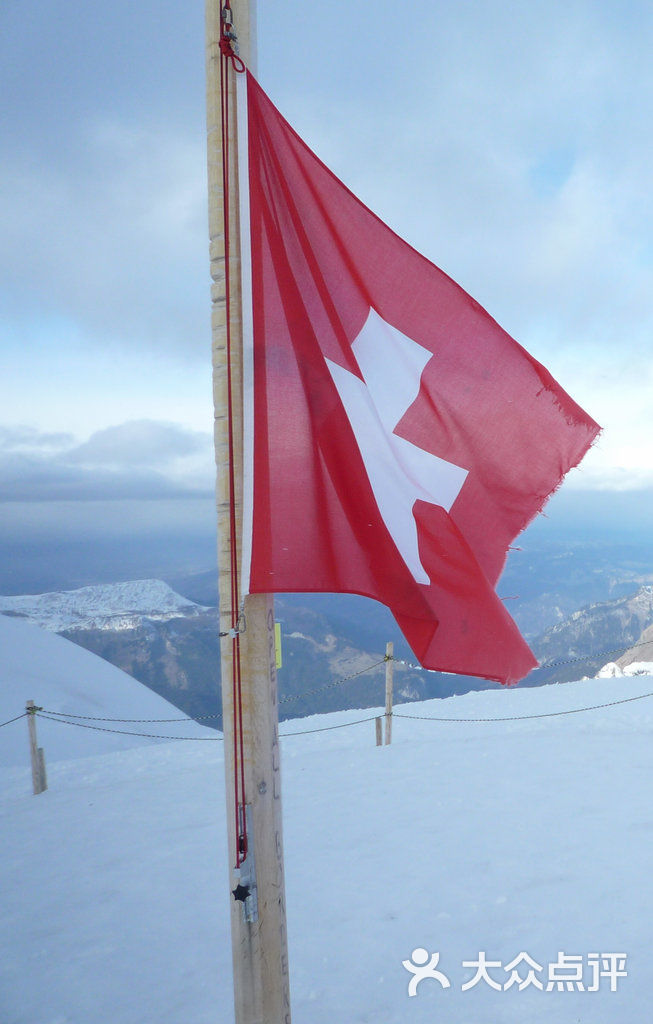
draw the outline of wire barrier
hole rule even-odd
[[[393,717],[417,720],[425,720],[445,722],[462,722],[469,723],[504,722],[558,717],[586,712],[614,706],[652,697],[653,692],[643,694],[591,706],[554,712],[547,712],[529,715],[509,716],[489,718],[450,718],[431,716],[409,715],[393,712]]]
[[[72,721],[67,718],[62,716],[56,717],[50,714],[39,712],[38,717],[51,721],[86,729],[108,733],[131,736],[136,736],[157,739],[183,741],[216,742],[224,740],[222,736],[210,737],[191,737],[145,733],[131,730],[119,730],[106,727],[91,725],[85,722],[77,721]],[[185,719],[190,723],[191,719]]]
[[[195,722],[212,719],[223,718],[221,713],[201,715],[195,717],[187,716],[179,718],[151,719],[118,718],[112,717],[90,716],[55,711],[44,707],[45,714],[65,718],[82,719],[86,721],[109,722],[128,724],[167,724]]]
[[[27,712],[23,712],[23,713],[19,715],[0,724],[0,728],[6,726],[27,716]]]
[[[385,657],[360,670],[349,675],[332,682],[297,695],[287,695],[279,698],[279,704],[283,703],[295,701],[307,696],[312,696],[342,685],[384,664],[388,660],[395,660]]]
[[[420,721],[431,721],[445,723],[498,723],[562,717],[616,706],[652,697],[652,692],[580,708],[526,715],[487,717],[449,717],[406,714],[394,711],[391,713],[393,718]],[[62,724],[108,733],[164,740],[191,742],[223,742],[223,736],[209,737],[193,737],[146,733],[129,730],[119,730],[101,726],[96,726],[80,721],[72,721],[62,713],[47,713],[41,711],[35,713],[41,718]],[[381,716],[373,715],[358,720],[304,730],[279,733],[280,738],[318,733],[346,728],[372,721]],[[25,713],[1,725],[7,725],[26,716]],[[191,719],[180,719],[175,721],[194,721]],[[102,719],[109,722],[113,719]],[[86,716],[75,716],[79,718]]]
[[[116,730],[110,728],[90,725],[83,722],[69,720],[63,717],[55,717],[38,711],[38,716],[47,720],[87,729],[115,734],[167,740],[210,742],[223,742],[223,736],[209,737],[185,737],[146,733],[124,730]],[[329,726],[317,727],[312,729],[296,731],[285,733],[280,733],[280,738],[335,730],[345,728],[374,720],[378,716],[374,715],[351,722],[340,723]],[[184,721],[192,721],[190,718]]]

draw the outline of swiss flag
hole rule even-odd
[[[510,544],[590,446],[599,429],[548,373],[463,290],[380,221],[308,149],[248,73],[239,77],[239,148],[245,380],[245,505],[243,547],[244,592],[346,592],[373,597],[389,607],[420,662],[429,668],[481,676],[507,683],[521,679],[537,663],[494,590]]]

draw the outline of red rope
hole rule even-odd
[[[234,70],[238,73],[242,73],[246,70],[246,66],[240,57],[235,52],[230,41],[223,35],[220,40],[219,45],[222,55],[229,59]]]
[[[246,67],[234,52],[225,28],[231,21],[225,18],[223,12],[230,9],[228,0],[220,8],[221,37],[220,42],[221,59],[220,64],[223,197],[224,231],[226,342],[228,414],[230,562],[231,580],[232,672],[232,697],[234,720],[233,768],[234,780],[234,808],[236,839],[236,868],[246,859],[248,842],[245,809],[246,800],[244,759],[244,734],[240,645],[238,630],[240,601],[238,571],[234,427],[234,411],[232,365],[230,261],[231,242],[230,235],[230,157],[229,134],[230,83],[229,63],[234,71],[244,71]]]
[[[231,11],[230,0],[225,0],[221,3],[220,16],[220,28],[221,26],[219,45],[222,55],[230,60],[232,67],[237,73],[241,73],[245,71],[246,67],[243,61],[236,53],[233,48],[232,41],[237,38],[230,28],[233,20]],[[225,16],[228,11],[228,17]]]

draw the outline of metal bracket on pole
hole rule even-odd
[[[247,627],[246,618],[243,612],[241,612],[238,618],[236,625],[228,630],[219,632],[219,638],[229,637],[231,639],[236,639],[237,637],[245,632]]]
[[[248,840],[246,857],[241,863],[239,867],[234,869],[233,876],[236,885],[232,893],[235,899],[242,903],[243,922],[252,923],[258,921],[258,905],[256,875],[253,835],[253,821],[251,804],[245,807],[245,816]]]

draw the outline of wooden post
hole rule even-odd
[[[393,653],[393,642],[386,643],[385,680],[385,696],[386,700],[385,709],[385,745],[390,744],[392,737],[393,688],[393,668],[394,664]]]
[[[240,634],[245,785],[249,843],[255,865],[256,907],[248,900],[238,903],[231,893],[240,880],[235,871],[237,840],[234,807],[234,711],[232,691],[232,640],[227,636],[221,640],[222,692],[232,948],[236,1024],[291,1024],[285,904],[274,614],[272,594],[247,597],[244,606],[244,629]],[[209,202],[210,265],[212,281],[212,334],[219,581],[220,632],[225,635],[231,627],[231,570],[229,479],[229,427],[227,411],[227,359],[220,72],[220,0],[206,0],[207,140]],[[242,534],[243,427],[242,422],[242,316],[237,179],[237,130],[234,71],[228,66],[230,136],[229,140],[231,193],[229,197],[231,253],[230,264],[230,321],[232,348],[231,368],[234,397],[234,418],[237,552],[239,565]],[[239,55],[252,70],[255,53],[255,6],[253,0],[231,0],[233,27],[238,39]],[[223,1013],[216,1013],[216,1021],[225,1019]]]
[[[382,745],[382,718],[379,716],[375,718],[375,728],[376,742],[376,746]]]
[[[39,747],[38,750],[39,767],[41,792],[47,790],[47,778],[45,762],[44,751],[43,747]]]
[[[26,702],[26,711],[28,724],[33,790],[34,796],[42,793],[47,787],[45,772],[45,765],[43,749],[38,747],[36,727],[36,713],[39,709],[31,699]]]

